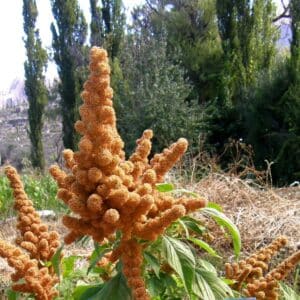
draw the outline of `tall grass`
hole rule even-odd
[[[25,174],[21,176],[25,187],[25,190],[29,198],[33,201],[34,205],[37,210],[53,210],[56,212],[61,212],[66,210],[65,206],[60,200],[56,198],[57,186],[54,180],[48,175],[43,176],[39,175]],[[2,220],[13,215],[14,215],[13,206],[13,196],[7,179],[4,175],[0,175],[0,220]]]

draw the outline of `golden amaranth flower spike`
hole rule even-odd
[[[110,69],[106,50],[94,47],[90,50],[90,75],[84,86],[84,90],[81,95],[84,103],[79,108],[80,119],[75,124],[75,129],[82,136],[78,146],[79,150],[74,153],[70,150],[64,150],[65,167],[70,171],[65,173],[57,166],[51,166],[50,172],[59,185],[58,197],[64,201],[75,215],[67,215],[63,217],[63,224],[70,230],[65,239],[65,243],[71,243],[83,235],[88,235],[101,244],[106,239],[113,239],[117,229],[122,233],[122,239],[118,247],[110,255],[110,261],[122,260],[125,274],[137,300],[150,299],[141,276],[142,252],[141,246],[137,243],[137,239],[152,241],[162,234],[172,222],[188,213],[205,206],[207,200],[182,198],[177,199],[156,190],[155,184],[163,181],[165,175],[184,154],[188,145],[187,140],[182,138],[161,153],[156,155],[149,161],[148,157],[151,150],[151,139],[153,135],[152,130],[145,130],[141,138],[137,140],[137,146],[135,152],[125,161],[124,144],[116,129],[116,118],[112,103],[113,91],[110,86]],[[131,255],[135,251],[135,256]]]
[[[26,254],[21,251],[21,249],[4,241],[0,240],[0,256],[7,259],[8,263],[11,267],[15,269],[15,273],[11,277],[13,282],[12,287],[13,290],[18,292],[34,294],[37,300],[51,300],[55,298],[59,294],[54,288],[55,284],[58,282],[58,278],[54,275],[49,273],[49,269],[46,267],[40,267],[38,262],[36,259],[32,259]],[[24,280],[24,282],[20,282],[20,278]]]
[[[34,208],[31,200],[29,200],[26,194],[21,180],[15,168],[8,166],[5,170],[6,175],[9,180],[11,188],[13,189],[14,201],[14,208],[17,212],[18,217],[17,228],[20,233],[16,240],[16,244],[26,250],[30,253],[30,258],[32,258],[46,262],[50,260],[60,245],[58,232],[54,231],[48,231],[47,225],[43,223]]]
[[[258,299],[267,300],[278,300],[280,295],[279,288],[279,281],[283,280],[293,269],[300,261],[300,251],[296,252],[287,258],[271,271],[263,277],[260,278],[252,283],[247,285],[244,291],[245,295],[255,297]]]
[[[259,300],[279,300],[279,286],[278,282],[286,277],[297,264],[300,260],[300,250],[286,259],[275,268],[268,273],[269,265],[272,258],[279,250],[287,245],[287,241],[286,237],[278,237],[269,245],[261,249],[246,259],[239,262],[240,263],[225,264],[225,272],[227,278],[235,280],[235,284],[231,287],[234,289],[240,291],[242,290],[243,295],[250,297],[255,297]]]
[[[16,239],[17,246],[12,245],[4,241],[0,240],[0,256],[6,259],[8,263],[16,271],[11,275],[12,283],[12,289],[18,292],[34,294],[37,300],[52,300],[59,294],[54,287],[58,281],[58,277],[54,273],[53,268],[44,267],[42,263],[50,260],[60,245],[58,232],[53,231],[49,231],[46,225],[42,223],[40,218],[26,194],[23,185],[17,172],[13,167],[9,166],[5,168],[5,172],[9,180],[11,188],[13,189],[14,200],[14,207],[17,212],[18,217],[17,226],[20,234]],[[25,282],[20,282],[21,279]]]
[[[242,287],[243,283],[244,284],[252,283],[255,279],[258,279],[262,277],[264,273],[268,270],[269,266],[268,265],[274,255],[283,247],[287,244],[287,239],[284,237],[278,237],[269,245],[259,250],[244,260],[240,261],[239,263],[235,263],[231,264],[227,263],[225,265],[225,272],[227,278],[235,280],[236,283],[233,286],[234,289],[239,291]]]

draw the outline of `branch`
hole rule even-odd
[[[284,10],[290,9],[289,8],[289,4],[287,5],[285,5],[284,0],[281,0],[282,7],[284,8]]]
[[[152,5],[149,0],[146,0],[146,4],[148,5],[151,10],[158,14],[159,14],[159,11],[154,7]]]
[[[274,23],[283,18],[290,18],[290,14],[289,11],[290,7],[290,3],[287,5],[285,5],[284,0],[281,0],[281,2],[283,9],[284,9],[282,13],[273,19],[272,22]]]

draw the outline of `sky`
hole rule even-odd
[[[26,59],[26,54],[23,39],[24,35],[23,28],[23,21],[22,10],[23,0],[11,0],[9,1],[0,1],[0,38],[1,42],[0,51],[0,93],[6,92],[9,88],[13,80],[17,78],[20,79],[24,78],[24,62]],[[51,41],[52,37],[50,29],[50,25],[53,20],[50,3],[50,0],[36,0],[38,11],[37,27],[39,30],[43,45],[46,48],[51,46]],[[123,1],[127,14],[130,15],[130,12],[133,7],[144,2],[143,0],[126,0]],[[89,5],[89,0],[78,0],[80,6],[84,12],[88,23],[90,22]],[[55,65],[50,63],[47,72],[51,78],[56,73],[55,69],[56,69]]]
[[[24,61],[26,60],[24,44],[22,38],[24,37],[23,26],[22,5],[23,1],[19,0],[12,0],[8,1],[0,1],[0,37],[1,41],[0,52],[0,94],[8,90],[13,80],[17,78],[20,79],[24,78]],[[37,21],[37,27],[39,28],[40,34],[43,44],[46,48],[51,46],[51,37],[50,25],[53,20],[50,3],[50,0],[36,0],[39,14]],[[132,8],[137,5],[144,3],[144,0],[125,0],[123,1],[128,17]],[[88,23],[90,19],[89,6],[89,0],[79,0],[79,4],[86,16]],[[55,69],[56,69],[55,65],[50,63],[48,66],[48,73],[51,78],[56,73]],[[280,5],[280,0],[276,0],[279,8]]]

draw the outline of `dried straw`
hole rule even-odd
[[[291,247],[299,246],[300,238],[300,186],[296,187],[282,188],[265,188],[235,177],[221,174],[211,174],[188,188],[195,191],[212,202],[220,204],[223,208],[224,212],[239,228],[244,246],[244,250],[251,251],[268,243],[278,236],[283,235],[287,236]],[[225,239],[221,236],[216,239]]]

